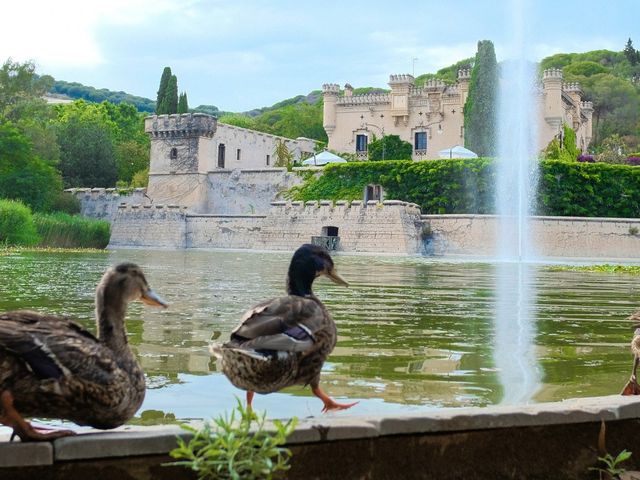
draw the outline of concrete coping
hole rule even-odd
[[[363,205],[363,201],[358,200],[354,200],[351,202],[351,206],[361,206]]]
[[[604,397],[582,398],[550,403],[481,407],[451,408],[435,408],[425,411],[387,415],[374,415],[360,416],[337,414],[302,419],[288,440],[289,445],[341,440],[351,440],[399,435],[409,435],[527,427],[540,427],[552,425],[586,423],[621,420],[634,420],[640,416],[640,397],[613,395]],[[0,435],[0,467],[36,465],[45,465],[57,461],[165,454],[176,446],[176,436],[186,438],[190,435],[176,425],[146,427],[126,426],[107,432],[85,429],[78,436],[61,438],[51,443],[8,443],[8,435]],[[189,424],[197,429],[203,424],[200,420]]]
[[[312,207],[317,207],[318,205],[318,201],[312,200],[314,201],[308,201],[304,204],[307,206]]]
[[[272,201],[271,204],[271,206],[286,206],[287,204],[287,202],[285,201]]]
[[[381,203],[380,202],[376,200],[370,200],[366,202],[367,207],[368,206],[376,206]]]
[[[304,204],[304,202],[302,201],[294,201],[290,204],[294,207],[302,207]]]
[[[348,205],[348,201],[344,200],[339,200],[335,202],[336,207],[337,206],[343,207],[347,205]]]
[[[408,205],[406,202],[398,200],[385,200],[381,203],[386,206],[388,205],[391,206],[398,205],[405,206],[403,205]]]
[[[91,188],[90,191],[93,192],[104,193],[106,189],[104,188]]]
[[[320,200],[320,202],[319,202],[321,206],[333,206],[333,202],[330,200]]]
[[[106,187],[105,192],[110,193],[112,193],[116,191],[116,189],[114,188],[107,188]]]
[[[154,206],[150,204],[145,204],[141,206],[145,209],[150,209]],[[121,206],[124,205],[126,206],[126,204],[121,204]]]

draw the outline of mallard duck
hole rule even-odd
[[[351,408],[355,403],[343,404],[335,402],[319,387],[320,373],[324,362],[336,344],[337,330],[333,319],[323,304],[312,292],[312,284],[316,277],[324,275],[337,284],[348,286],[347,282],[338,275],[328,251],[320,246],[304,244],[294,253],[289,268],[287,280],[287,296],[266,300],[247,311],[236,328],[232,331],[230,340],[223,344],[212,344],[211,351],[220,361],[222,371],[234,386],[246,391],[247,408],[251,408],[254,392],[265,394],[275,392],[292,385],[310,385],[314,395],[324,402],[323,412]]]
[[[640,387],[637,381],[637,368],[640,361],[640,309],[626,319],[635,322],[634,329],[634,334],[631,343],[631,351],[634,357],[632,372],[630,379],[621,392],[622,395],[640,395]]]
[[[143,372],[128,344],[124,321],[128,302],[139,299],[148,304],[165,307],[166,303],[151,290],[140,268],[132,263],[123,263],[107,270],[97,288],[95,297],[98,338],[68,318],[29,311],[16,311],[0,313],[0,422],[12,428],[22,441],[43,441],[74,434],[71,430],[44,431],[35,428],[22,417],[61,418],[100,429],[109,429],[122,425],[134,415],[145,397],[145,380]]]

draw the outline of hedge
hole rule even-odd
[[[494,213],[494,187],[496,183],[494,161],[486,158],[452,160],[361,162],[328,165],[320,176],[307,177],[302,185],[294,187],[287,192],[288,198],[295,200],[355,200],[362,199],[365,186],[372,183],[381,184],[385,190],[386,198],[402,200],[417,203],[425,214],[449,214],[458,213],[481,214]],[[640,217],[640,168],[627,165],[615,165],[600,163],[586,163],[546,160],[540,162],[537,208],[536,214],[557,216]]]
[[[19,201],[3,199],[0,199],[0,243],[8,246],[25,245],[33,245],[39,242],[40,239],[36,230],[30,208]]]

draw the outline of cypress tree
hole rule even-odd
[[[635,66],[640,59],[640,53],[633,46],[631,38],[629,38],[623,51],[625,56],[631,65]]]
[[[169,114],[173,114],[177,113],[178,109],[178,96],[177,77],[174,75],[172,75],[169,81],[165,92],[165,96],[164,100],[166,107],[167,111],[165,113]]]
[[[165,114],[169,112],[164,111],[164,107],[163,103],[166,95],[168,85],[172,75],[170,67],[165,67],[162,74],[159,87],[157,94],[156,109],[156,115]]]
[[[478,50],[476,54],[474,66],[472,70],[468,98],[465,104],[464,113],[465,146],[480,156],[492,156],[496,154],[496,136],[498,81],[498,68],[493,44],[490,40],[478,41]]]
[[[187,96],[186,92],[184,92],[180,94],[178,103],[177,112],[178,114],[187,113],[189,112]]]

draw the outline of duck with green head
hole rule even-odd
[[[317,277],[325,276],[339,285],[348,286],[347,282],[337,273],[332,258],[324,247],[304,243],[294,254],[289,267],[287,281],[287,295],[261,302],[245,313],[237,327],[232,331],[230,340],[222,345],[218,344],[211,345],[211,351],[220,361],[222,371],[234,386],[246,391],[247,406],[251,407],[254,392],[264,394],[275,392],[292,385],[310,385],[314,395],[321,399],[324,405],[323,411],[347,409],[358,403],[338,403],[328,396],[319,386],[321,368],[335,346],[337,337],[336,325],[328,310],[312,291],[312,284]]]

